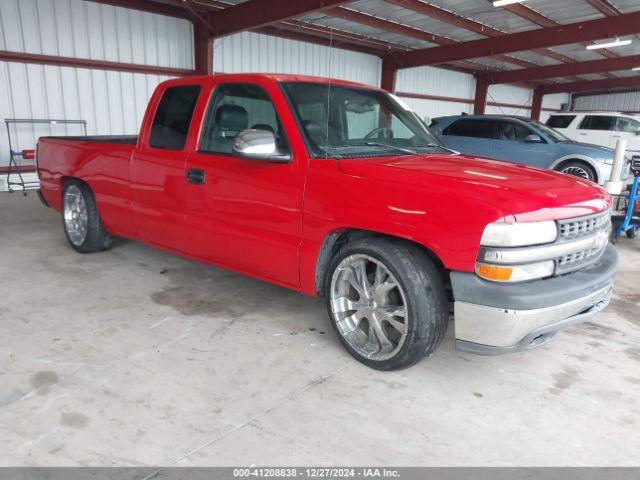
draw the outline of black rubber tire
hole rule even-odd
[[[72,179],[65,181],[63,187],[62,197],[64,203],[65,194],[66,190],[72,185],[77,186],[82,193],[87,207],[88,219],[87,234],[83,243],[78,246],[72,243],[67,232],[64,220],[64,214],[62,215],[63,225],[67,239],[72,248],[80,253],[93,253],[107,250],[112,246],[113,238],[106,230],[101,220],[93,193],[87,184],[79,180]]]
[[[334,256],[330,262],[325,280],[326,304],[331,323],[342,343],[352,356],[362,363],[374,369],[386,371],[406,368],[433,354],[442,342],[448,326],[449,314],[448,299],[440,271],[426,253],[416,246],[402,240],[373,236],[355,240],[344,245]],[[377,361],[364,357],[354,350],[342,336],[333,318],[330,299],[331,279],[336,268],[345,257],[354,254],[366,254],[380,261],[391,271],[403,288],[407,302],[408,320],[408,333],[404,344],[395,356],[387,360]]]
[[[589,176],[588,180],[592,182],[597,182],[597,175],[595,171],[592,166],[587,163],[583,161],[577,160],[572,160],[570,161],[564,162],[556,167],[555,170],[562,173],[561,171],[565,169],[573,167],[582,168]],[[584,178],[577,175],[574,175],[578,178]],[[567,173],[569,175],[573,174]]]
[[[625,231],[627,238],[631,239],[635,239],[638,235],[638,229],[637,227],[633,227]]]

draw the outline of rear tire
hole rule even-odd
[[[448,301],[440,272],[428,256],[416,246],[403,241],[384,237],[368,237],[344,245],[332,259],[326,277],[327,307],[332,324],[342,343],[352,356],[369,367],[380,370],[394,370],[408,367],[435,352],[442,341],[448,325]]]
[[[556,167],[556,171],[591,181],[592,182],[597,182],[597,176],[595,171],[592,166],[585,162],[576,160],[565,162],[560,165]]]
[[[112,244],[113,238],[105,229],[100,218],[94,195],[88,185],[78,180],[67,180],[63,187],[62,215],[65,232],[68,241],[72,248],[81,253],[93,253],[109,249]]]

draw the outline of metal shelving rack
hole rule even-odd
[[[35,181],[26,181],[23,175],[23,171],[25,156],[24,154],[25,150],[14,150],[14,145],[12,141],[11,126],[21,124],[34,125],[38,124],[57,125],[81,125],[83,130],[83,135],[87,135],[87,122],[83,120],[51,119],[31,118],[23,119],[7,118],[5,122],[10,153],[9,164],[6,176],[7,187],[9,192],[18,191],[22,191],[26,194],[27,190],[39,189],[39,182]],[[35,157],[33,166],[37,169],[37,157]],[[38,139],[34,138],[34,149]]]

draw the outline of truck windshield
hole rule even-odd
[[[323,83],[286,82],[282,85],[299,123],[311,157],[349,158],[394,155],[405,155],[435,150],[443,152],[449,152],[415,113],[401,101],[392,95],[376,90]]]

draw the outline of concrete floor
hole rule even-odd
[[[41,206],[35,195],[0,194],[0,444],[0,465],[182,466],[243,465],[520,465],[625,466],[640,465],[640,241],[620,241],[621,268],[612,305],[593,322],[558,335],[550,345],[528,353],[499,357],[478,357],[453,350],[452,324],[443,346],[431,359],[403,372],[383,373],[371,370],[351,359],[332,332],[321,300],[304,297],[284,289],[178,257],[129,241],[120,240],[110,252],[79,256],[67,246],[58,214]]]

